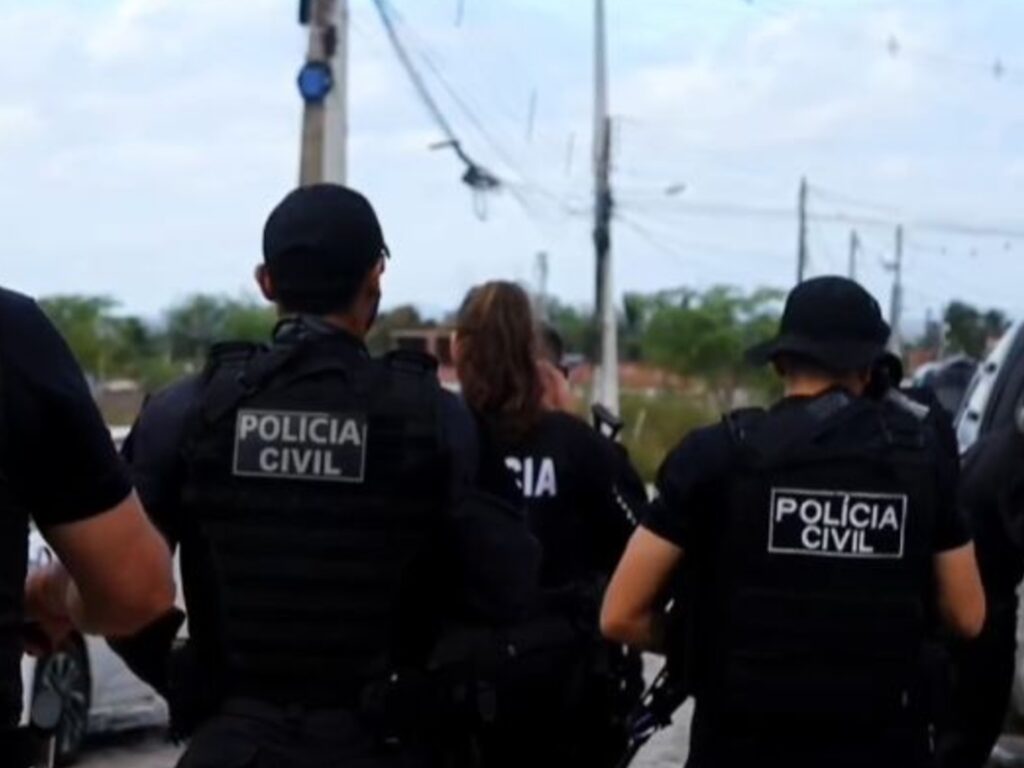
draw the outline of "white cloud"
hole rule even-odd
[[[42,127],[42,118],[33,107],[25,105],[8,105],[0,104],[0,148],[5,146],[11,147],[22,143]]]
[[[293,82],[307,45],[290,0],[50,0],[46,3],[0,0],[0,162],[18,184],[0,186],[0,202],[8,213],[6,248],[27,258],[4,259],[5,279],[34,292],[92,290],[124,296],[129,307],[153,312],[173,297],[202,288],[233,291],[247,282],[265,212],[295,180],[301,107]],[[624,209],[638,193],[659,195],[667,182],[687,183],[679,204],[702,199],[792,207],[799,175],[859,197],[893,202],[915,211],[1012,218],[1020,183],[1024,105],[1013,89],[909,53],[951,49],[983,60],[987,36],[959,39],[968,16],[978,27],[1000,33],[975,7],[951,9],[855,4],[767,16],[742,4],[726,13],[718,0],[695,0],[685,14],[675,2],[612,12],[612,111],[626,118],[619,124],[616,179]],[[573,300],[587,301],[592,291],[588,221],[565,215],[563,196],[589,206],[590,5],[532,0],[474,5],[459,28],[447,7],[404,0],[399,5],[415,34],[414,57],[426,41],[439,67],[511,160],[510,169],[436,81],[432,85],[472,156],[514,178],[525,176],[531,215],[524,214],[510,193],[490,199],[488,221],[477,221],[454,155],[426,148],[440,136],[396,62],[368,3],[353,3],[350,151],[353,183],[366,189],[379,207],[397,256],[389,275],[389,300],[453,303],[471,281],[497,275],[527,277],[536,250],[551,251],[553,288]],[[645,221],[679,253],[659,253],[621,222],[614,233],[621,289],[654,288],[691,281],[789,282],[792,222],[663,217],[655,211]],[[815,246],[841,253],[848,231],[838,227],[818,232]],[[526,103],[534,87],[541,97],[534,139],[524,139]],[[885,39],[895,32],[908,50],[894,59],[885,52]],[[574,173],[566,173],[568,139],[575,132]],[[53,227],[45,219],[59,211],[65,226]]]

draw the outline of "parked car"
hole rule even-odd
[[[164,700],[132,673],[102,638],[85,637],[76,633],[64,649],[42,659],[23,655],[21,669],[24,692],[23,712],[29,712],[34,697],[44,690],[55,692],[62,702],[61,718],[56,733],[57,755],[59,764],[68,765],[73,762],[88,734],[159,725],[167,723],[168,713]],[[53,555],[37,530],[30,533],[29,555],[31,564],[42,564],[51,560]]]
[[[68,766],[73,763],[87,735],[165,724],[169,718],[165,701],[151,688],[137,678],[101,638],[82,636],[76,633],[65,649],[44,658],[23,656],[21,667],[24,694],[23,713],[29,713],[34,696],[45,690],[56,692],[62,703],[61,719],[56,732],[57,763]],[[54,555],[39,532],[33,528],[29,534],[29,566],[51,562]],[[117,443],[122,442],[128,430],[114,429],[112,435]]]
[[[966,451],[977,439],[997,426],[1012,423],[1016,406],[1024,395],[1024,321],[1019,321],[1008,329],[986,359],[978,368],[969,386],[956,419],[957,435],[961,451]]]
[[[912,386],[926,388],[932,391],[940,404],[952,416],[957,414],[978,366],[976,361],[964,355],[960,355],[943,360],[926,364],[917,370],[911,380]]]
[[[1010,327],[975,373],[957,417],[956,428],[961,451],[965,452],[980,438],[994,429],[1013,423],[1016,409],[1024,398],[1024,320]],[[1010,716],[1016,726],[1024,725],[1024,614],[1018,613],[1018,645],[1017,666],[1011,698]]]

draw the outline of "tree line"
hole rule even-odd
[[[210,344],[225,339],[267,341],[277,320],[272,308],[251,298],[196,294],[176,303],[154,321],[120,312],[116,300],[106,296],[62,295],[42,299],[39,304],[59,328],[85,371],[97,381],[129,377],[150,391],[182,374],[200,369]],[[650,294],[626,294],[619,320],[622,355],[626,361],[645,362],[702,382],[718,408],[731,407],[739,390],[771,391],[772,378],[743,364],[743,350],[775,332],[784,294],[778,290],[763,288],[747,291],[726,285],[701,291],[687,288]],[[1009,322],[999,310],[982,310],[962,302],[952,302],[946,309],[941,323],[931,323],[917,345],[980,358],[989,340],[1000,335]],[[552,299],[540,308],[543,316],[562,333],[568,350],[591,359],[598,345],[592,311]],[[372,350],[379,353],[390,347],[393,331],[433,325],[412,306],[403,305],[382,313],[369,341]]]

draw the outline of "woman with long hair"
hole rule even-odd
[[[491,740],[484,743],[484,765],[556,765],[560,767],[614,765],[623,743],[623,711],[628,705],[613,694],[627,677],[626,691],[636,693],[641,681],[635,666],[612,677],[595,672],[621,661],[621,654],[600,642],[597,627],[599,598],[635,526],[635,511],[643,502],[643,486],[617,446],[575,415],[559,409],[567,400],[558,369],[544,358],[529,298],[523,289],[510,282],[489,282],[470,291],[459,312],[455,336],[455,360],[464,398],[477,419],[483,450],[480,484],[496,493],[508,488],[524,503],[529,525],[543,547],[541,582],[544,598],[537,612],[541,623],[553,616],[567,618],[580,630],[567,659],[552,653],[550,670],[538,665],[533,669],[543,677],[532,702],[503,724],[501,690],[498,695],[499,718]]]

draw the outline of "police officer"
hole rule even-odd
[[[516,617],[529,599],[540,555],[518,509],[490,504],[468,484],[477,472],[477,440],[471,417],[460,401],[440,388],[432,360],[412,353],[371,360],[363,341],[376,317],[388,249],[370,202],[355,191],[337,185],[318,185],[291,192],[270,215],[264,231],[264,263],[256,270],[260,289],[283,315],[270,345],[224,344],[214,348],[204,374],[178,383],[151,399],[133,430],[126,450],[141,493],[160,529],[180,550],[190,635],[187,653],[174,655],[175,669],[193,659],[184,688],[205,698],[188,697],[199,725],[181,766],[339,765],[427,759],[427,750],[391,722],[368,722],[393,715],[380,700],[381,688],[425,667],[439,625],[454,613],[496,623]],[[132,661],[138,647],[120,647]]]
[[[531,626],[551,629],[547,650],[523,651],[524,662],[505,675],[520,686],[521,704],[508,689],[497,688],[497,719],[482,752],[486,766],[556,765],[560,767],[613,765],[624,743],[624,716],[642,684],[638,662],[601,642],[597,624],[600,595],[634,528],[635,514],[645,501],[643,484],[616,446],[576,416],[559,409],[546,409],[542,365],[554,370],[550,360],[544,360],[528,297],[518,285],[491,281],[472,290],[458,313],[454,355],[463,394],[478,420],[485,449],[483,485],[525,501],[530,526],[544,548],[541,578],[543,600],[521,633],[528,638]],[[537,645],[545,646],[543,629],[537,632]],[[559,635],[559,621],[571,631]]]
[[[81,373],[63,340],[35,303],[23,296],[0,288],[0,763],[17,766],[27,761],[14,729],[19,723],[23,699],[20,665],[26,622],[30,622],[33,648],[42,653],[65,641],[74,623],[83,631],[110,634],[130,634],[167,609],[173,601],[174,589],[168,550],[143,513]],[[26,584],[29,518],[33,520],[67,569],[56,564],[34,568]]]
[[[874,299],[855,282],[825,276],[800,284],[788,297],[777,338],[751,351],[753,361],[773,363],[784,383],[785,397],[769,410],[737,411],[718,425],[694,431],[666,459],[657,478],[659,494],[629,546],[606,595],[601,625],[611,638],[653,650],[663,648],[662,601],[671,577],[686,558],[693,580],[695,714],[689,765],[920,766],[930,762],[926,708],[919,694],[919,661],[929,613],[934,609],[953,632],[972,637],[980,631],[985,607],[971,542],[955,510],[955,489],[942,469],[941,448],[924,418],[891,402],[863,397],[873,363],[881,356],[890,332]]]
[[[1024,578],[1024,405],[1018,405],[1016,423],[999,428],[981,438],[964,457],[960,498],[974,537],[988,608],[984,630],[976,640],[953,645],[953,687],[948,721],[940,727],[937,742],[937,755],[940,768],[980,768],[985,765],[1002,729],[1011,692],[1015,668],[1018,603],[1017,589]]]

